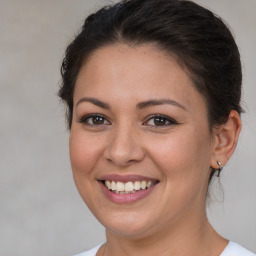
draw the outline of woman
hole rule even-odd
[[[235,150],[241,128],[240,116],[242,109],[240,105],[242,76],[240,58],[237,46],[230,32],[223,22],[209,11],[190,1],[174,0],[129,0],[102,9],[87,18],[80,33],[68,47],[62,66],[63,83],[58,94],[67,105],[67,118],[70,131],[70,157],[75,182],[81,196],[94,215],[106,227],[106,243],[80,255],[114,256],[131,255],[173,255],[201,255],[216,256],[255,255],[237,244],[229,241],[217,234],[208,221],[206,214],[206,203],[208,187],[214,175],[218,176]]]

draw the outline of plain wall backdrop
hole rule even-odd
[[[69,160],[68,147],[68,134],[64,121],[64,109],[56,95],[60,81],[59,71],[65,48],[79,29],[87,15],[110,1],[74,0],[0,0],[0,167],[0,255],[7,256],[43,256],[47,255],[52,256],[71,255],[90,248],[104,240],[104,229],[91,214],[80,198],[73,182]],[[240,48],[242,59],[244,76],[243,85],[243,99],[246,112],[243,116],[243,129],[238,147],[232,159],[224,169],[220,179],[223,189],[224,197],[223,202],[211,202],[208,212],[211,222],[222,235],[256,252],[256,154],[255,150],[256,140],[256,74],[256,34],[255,30],[256,18],[256,0],[197,0],[197,2],[207,7],[221,16],[230,25]],[[211,193],[221,200],[221,189],[216,181]]]

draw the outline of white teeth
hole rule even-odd
[[[119,192],[121,192],[125,190],[125,184],[121,182],[117,182],[116,185],[116,190]]]
[[[109,189],[111,189],[111,182],[107,180],[105,182],[106,187]]]
[[[152,181],[148,181],[147,186],[147,188],[151,188],[149,187],[153,186],[153,182]]]
[[[116,182],[112,181],[111,184],[111,190],[116,190]]]
[[[105,186],[110,190],[111,190],[116,193],[123,194],[127,194],[134,193],[139,190],[144,190],[151,187],[155,184],[153,181],[147,181],[149,182],[143,181],[138,181],[132,182],[130,181],[125,183],[118,181],[119,182],[105,180]]]
[[[146,181],[142,181],[141,184],[141,189],[146,189],[147,185]]]
[[[134,190],[140,190],[141,186],[140,188],[140,181],[135,181],[134,186]]]
[[[125,183],[124,189],[126,192],[130,192],[134,190],[134,187],[132,182],[129,182]]]

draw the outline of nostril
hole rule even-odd
[[[139,162],[143,160],[145,155],[143,151],[139,145],[129,145],[126,147],[118,145],[112,145],[112,147],[107,148],[104,155],[106,160],[109,162],[114,163],[115,165],[124,167]]]

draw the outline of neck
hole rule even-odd
[[[217,234],[209,223],[205,214],[198,219],[192,218],[188,219],[188,221],[179,223],[175,222],[175,224],[164,228],[159,229],[159,232],[150,233],[137,236],[137,238],[120,235],[108,230],[106,232],[107,242],[104,249],[104,256],[131,256],[135,255],[146,256],[153,256],[157,255],[166,256],[172,255],[173,256],[203,256],[220,255],[226,246],[228,242]]]

